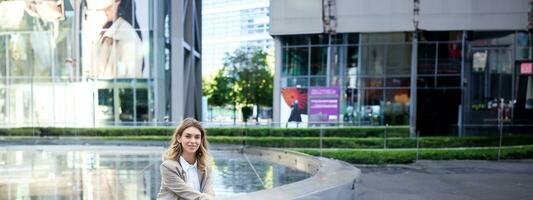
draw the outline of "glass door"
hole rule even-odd
[[[467,94],[465,95],[467,99],[466,104],[466,114],[465,123],[472,125],[496,124],[498,115],[497,104],[502,99],[506,102],[513,100],[513,70],[512,53],[511,48],[505,47],[473,47],[470,54],[471,64],[470,69],[466,70],[469,74],[467,72]]]

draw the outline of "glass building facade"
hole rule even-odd
[[[282,71],[280,83],[281,88],[291,88],[336,87],[340,88],[339,114],[337,118],[329,119],[329,121],[342,122],[355,125],[404,125],[408,123],[409,87],[411,37],[409,33],[385,33],[383,34],[345,34],[327,35],[323,34],[315,35],[284,36],[280,37],[282,45]]]
[[[171,16],[178,3],[154,0],[149,1],[141,0],[87,0],[83,1],[53,0],[27,1],[19,0],[0,0],[0,120],[3,127],[32,126],[73,126],[78,127],[130,125],[149,125],[178,120],[172,113],[177,111],[172,106],[172,87],[171,78],[174,77],[171,66],[188,64],[184,61],[172,63],[171,38],[173,30]],[[192,47],[183,53],[195,52],[199,58],[200,47],[192,45],[198,43],[185,39]],[[185,38],[192,27],[187,30],[179,30]],[[192,9],[195,3],[190,3],[188,9]],[[197,35],[200,29],[196,29],[192,35]]]
[[[321,123],[362,126],[409,126],[411,135],[460,135],[489,134],[499,131],[498,127],[504,127],[506,131],[515,133],[528,132],[533,126],[533,84],[531,45],[531,11],[532,5],[526,0],[507,2],[492,0],[481,1],[469,0],[453,2],[442,0],[425,1],[397,0],[370,1],[362,0],[308,0],[304,9],[301,1],[271,0],[271,33],[275,39],[276,57],[276,73],[274,83],[274,121],[283,124],[294,124],[302,126],[314,126]]]
[[[280,123],[289,122],[294,108],[286,96],[294,94],[285,91],[296,88],[304,98],[296,97],[298,104],[307,104],[301,114],[305,116],[300,122],[332,122],[347,125],[409,125],[411,89],[416,89],[417,95],[417,129],[424,134],[444,134],[457,133],[467,130],[471,134],[474,129],[487,128],[497,126],[498,111],[495,104],[502,99],[508,104],[513,104],[514,115],[510,114],[507,123],[526,127],[533,122],[526,113],[531,113],[531,82],[532,76],[520,71],[522,61],[531,60],[531,50],[530,33],[519,31],[422,31],[418,33],[416,60],[412,60],[413,32],[361,33],[287,35],[277,36],[281,47],[281,70],[280,79],[276,82],[281,89],[281,106],[276,112],[280,112]],[[318,120],[312,117],[310,112],[312,108],[310,88],[339,88],[338,115]],[[412,62],[416,62],[417,69],[416,80],[416,88],[411,87],[411,70]]]

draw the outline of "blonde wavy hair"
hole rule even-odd
[[[196,152],[196,156],[198,164],[198,169],[205,172],[207,165],[209,161],[208,149],[208,145],[206,132],[198,121],[192,118],[185,118],[181,123],[174,132],[171,140],[170,145],[163,155],[163,160],[178,160],[183,152],[182,145],[177,141],[182,135],[185,129],[192,127],[198,129],[201,133],[201,140],[199,149]]]

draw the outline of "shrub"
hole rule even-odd
[[[346,149],[324,149],[322,152],[322,156],[345,161],[350,163],[357,164],[402,164],[414,162],[416,159],[416,149],[388,150],[368,150]],[[459,160],[497,160],[498,148],[494,147],[489,148],[465,148],[443,149],[419,149],[419,159],[428,160],[450,160],[454,159]],[[529,159],[533,158],[533,146],[521,146],[517,147],[503,147],[501,151],[501,155],[500,159]],[[294,149],[294,150],[316,156],[320,156],[320,150],[316,149]]]

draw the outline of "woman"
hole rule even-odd
[[[199,122],[192,118],[186,118],[175,131],[172,137],[171,143],[169,147],[163,155],[163,162],[160,167],[161,175],[161,187],[157,199],[162,200],[191,199],[214,199],[214,193],[212,187],[207,149],[207,143],[206,132],[201,126]]]
[[[91,29],[93,24],[102,27],[101,32],[97,33],[90,41],[91,51],[86,52],[92,59],[86,60],[85,65],[90,68],[86,71],[91,78],[100,78],[104,79],[111,78],[139,78],[143,77],[144,54],[140,30],[135,14],[135,7],[132,0],[86,0],[87,12],[92,20],[85,19],[86,29]]]

